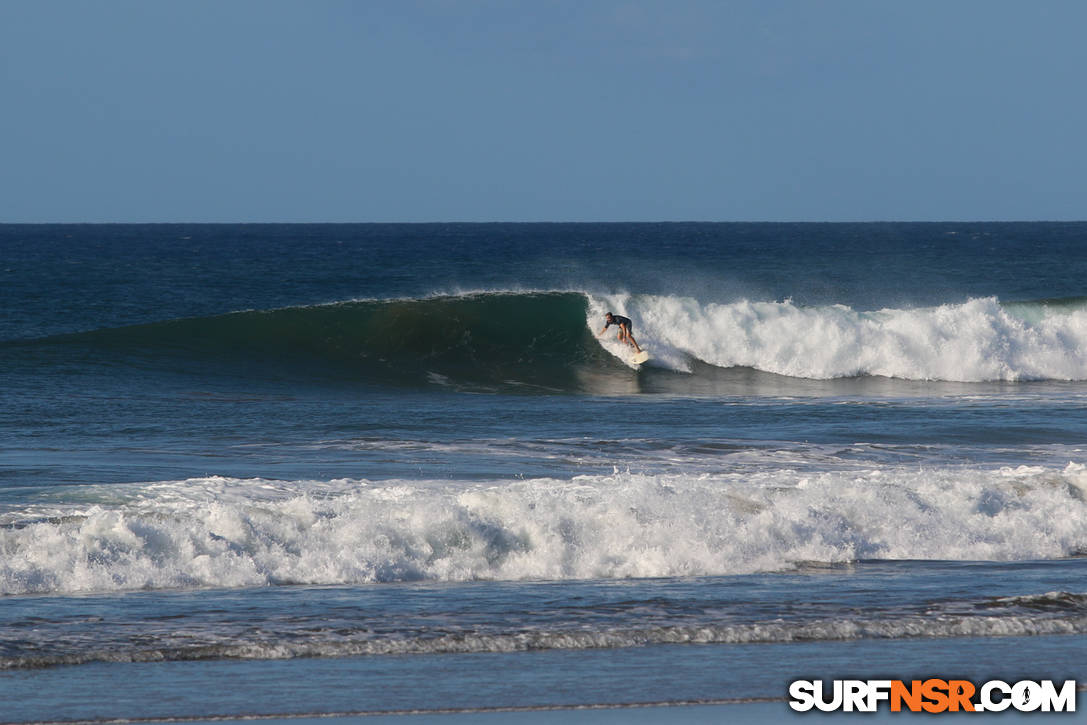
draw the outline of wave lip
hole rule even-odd
[[[633,474],[470,484],[429,481],[282,482],[215,478],[133,487],[126,501],[50,511],[23,509],[0,514],[0,594],[65,593],[206,587],[225,588],[289,584],[333,585],[399,581],[572,580],[720,575],[792,570],[811,562],[837,563],[881,559],[1019,560],[1064,558],[1087,550],[1087,476],[1081,463],[1058,470],[1035,468],[988,470],[950,468],[919,471],[893,467],[809,473],[787,470],[711,475]]]

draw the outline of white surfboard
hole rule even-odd
[[[642,351],[635,353],[631,359],[631,362],[635,364],[641,364],[646,362],[649,358],[648,352],[643,349]]]

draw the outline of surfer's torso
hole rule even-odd
[[[605,330],[613,324],[623,327],[624,325],[628,330],[632,329],[632,324],[630,319],[626,317],[615,315],[613,315],[610,320],[606,320]]]

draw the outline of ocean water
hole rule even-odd
[[[1087,223],[865,224],[58,225],[0,225],[0,722],[401,716],[500,721],[774,721],[791,716],[786,700],[790,680],[847,677],[1087,680]],[[635,366],[612,329],[598,338],[607,310],[628,316],[651,361]]]

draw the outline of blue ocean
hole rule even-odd
[[[796,678],[1072,680],[1087,678],[1087,223],[605,224],[237,225],[0,225],[0,723],[340,718],[450,722],[771,722],[791,718],[787,686]],[[625,315],[650,361],[638,366],[603,316]]]

